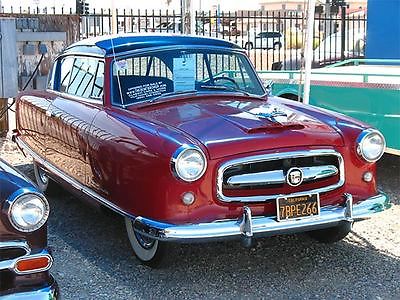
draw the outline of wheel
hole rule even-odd
[[[221,77],[215,77],[213,78],[214,82],[224,80],[228,81],[232,83],[236,89],[240,89],[240,88],[236,81],[233,79],[229,77],[225,77],[219,76]]]
[[[165,265],[168,261],[167,260],[167,244],[151,238],[142,235],[134,231],[133,226],[133,222],[130,218],[125,218],[125,223],[128,236],[131,246],[138,260],[142,263],[153,268],[161,267]]]
[[[339,241],[346,237],[351,231],[352,229],[352,223],[350,222],[346,222],[342,224],[335,227],[317,230],[308,232],[308,235],[312,238],[321,243],[334,243]]]
[[[43,193],[48,189],[50,180],[47,174],[37,162],[35,162],[33,163],[35,179],[38,187],[39,191]]]
[[[246,42],[245,45],[245,49],[249,50],[253,49],[253,44],[250,42]]]
[[[275,43],[273,48],[275,49],[273,50],[279,50],[282,46],[283,45],[279,42],[277,42],[278,43]]]
[[[48,195],[56,195],[62,191],[62,189],[51,179],[49,177],[44,169],[36,162],[33,163],[33,164],[35,180],[39,191]]]

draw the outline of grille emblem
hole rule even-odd
[[[301,169],[297,168],[292,168],[288,170],[286,177],[286,182],[291,186],[295,187],[300,185],[303,181],[303,173]]]

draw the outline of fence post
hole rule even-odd
[[[342,6],[341,7],[341,24],[342,22],[341,31],[341,59],[342,61],[345,60],[345,51],[346,33],[346,6],[344,5]]]

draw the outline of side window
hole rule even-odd
[[[68,86],[66,90],[67,93],[73,95],[86,98],[101,98],[103,90],[104,74],[104,63],[96,59],[92,58],[79,57],[74,60],[70,74],[70,78]]]
[[[60,77],[60,92],[66,92],[70,79],[71,75],[71,71],[74,60],[74,58],[72,57],[66,57],[61,60]]]
[[[56,71],[57,65],[57,61],[55,61],[49,72],[47,82],[47,88],[50,89],[54,89],[54,79]]]
[[[104,63],[100,61],[97,68],[96,75],[95,79],[94,84],[91,95],[91,98],[101,98],[103,94],[104,74]]]

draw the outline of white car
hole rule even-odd
[[[242,39],[238,40],[238,44],[242,47],[246,49],[273,49],[277,50],[284,46],[284,38],[283,34],[277,31],[264,31],[257,34],[251,33],[246,37]]]
[[[342,40],[341,32],[338,32],[326,37],[325,39],[321,41],[320,45],[313,50],[313,59],[312,64],[313,68],[318,68],[337,62],[341,60]],[[345,36],[344,53],[346,59],[357,58],[364,58],[365,38],[364,33],[354,33],[348,31]],[[273,63],[273,69],[278,70],[282,69],[287,70],[297,70],[301,68],[302,54],[301,56],[302,49],[292,50],[293,53],[287,54],[287,60]]]

